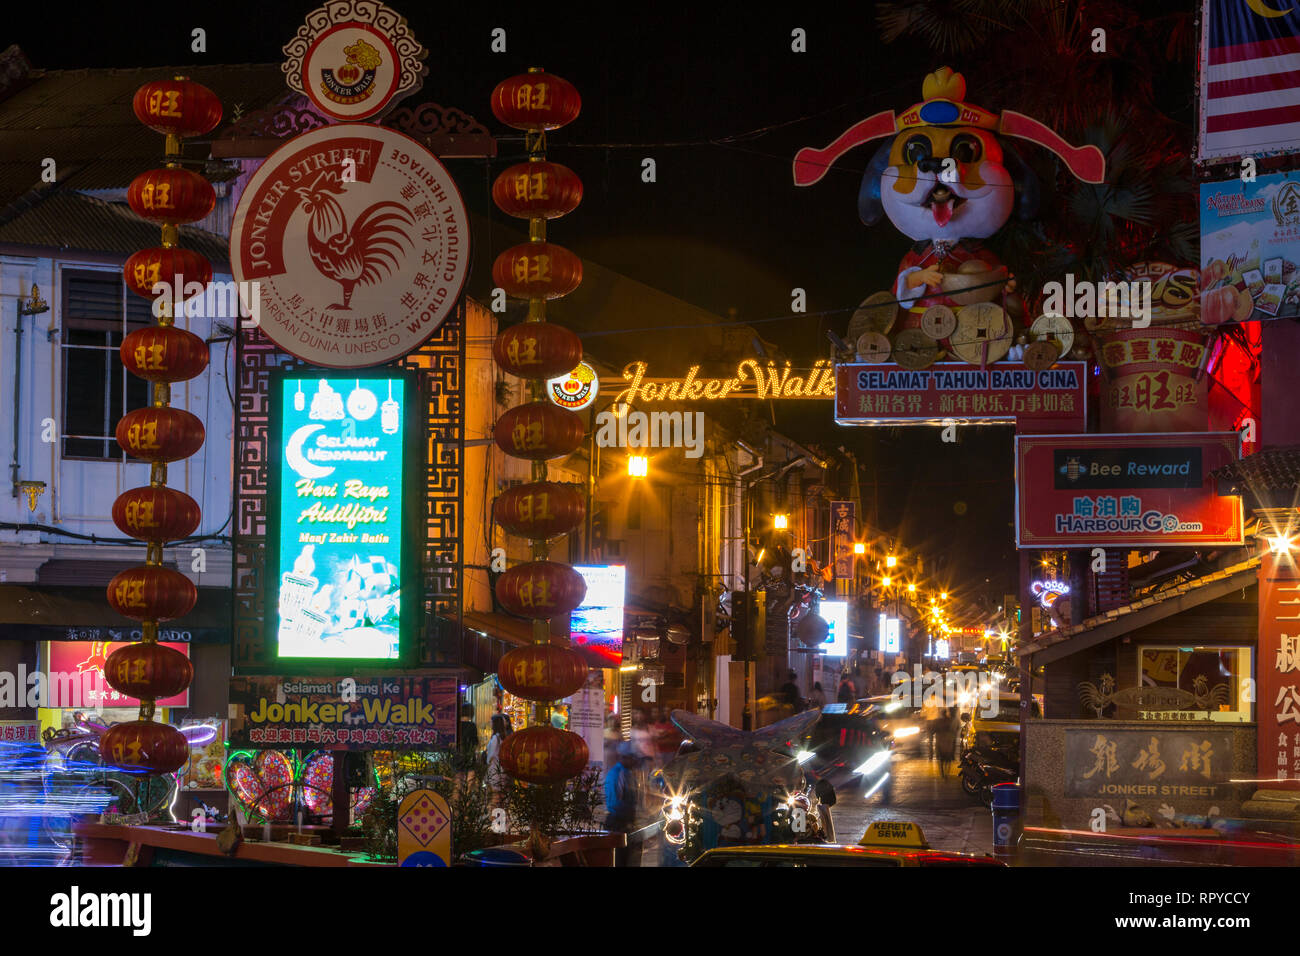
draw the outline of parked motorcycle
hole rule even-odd
[[[1020,775],[1018,762],[997,751],[968,749],[961,754],[959,774],[963,791],[989,807],[992,802],[992,786],[1002,783],[1015,783]]]

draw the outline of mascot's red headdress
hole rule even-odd
[[[807,186],[818,182],[834,162],[850,149],[867,142],[906,131],[917,126],[944,127],[974,127],[1038,143],[1058,155],[1077,178],[1088,183],[1100,183],[1104,180],[1105,160],[1097,146],[1073,147],[1051,129],[1031,117],[1011,111],[996,114],[965,102],[966,86],[963,76],[944,67],[926,77],[923,86],[923,100],[900,115],[891,110],[876,114],[855,124],[825,148],[804,148],[797,153],[794,162],[794,181],[797,186]]]

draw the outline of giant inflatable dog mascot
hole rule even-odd
[[[878,149],[863,178],[858,201],[860,219],[871,226],[884,215],[915,243],[899,265],[893,295],[910,314],[904,327],[917,327],[926,308],[938,304],[955,308],[973,301],[990,301],[1003,291],[997,278],[1009,278],[1004,266],[980,242],[1001,229],[1015,207],[1021,218],[1031,218],[1037,210],[1037,182],[1030,170],[1001,138],[1016,137],[1036,142],[1058,155],[1077,178],[1090,184],[1104,181],[1105,159],[1095,146],[1073,147],[1039,121],[1008,110],[999,115],[965,102],[965,77],[944,67],[924,78],[923,101],[899,115],[887,110],[856,123],[824,149],[800,149],[794,160],[794,184],[807,187],[819,181],[834,162],[855,146],[888,136],[893,138]],[[988,288],[951,297],[969,276]]]

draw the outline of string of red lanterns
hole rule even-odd
[[[530,538],[532,560],[508,570],[497,579],[494,593],[509,612],[533,619],[533,644],[504,654],[498,668],[498,679],[510,694],[534,702],[534,725],[507,736],[499,755],[502,768],[514,778],[533,783],[556,783],[578,775],[588,762],[588,747],[581,736],[549,725],[551,705],[583,687],[587,672],[585,660],[574,649],[550,644],[548,619],[572,612],[586,596],[583,576],[566,564],[547,560],[550,540],[578,528],[586,514],[582,497],[573,490],[547,480],[547,461],[569,455],[581,444],[585,429],[578,414],[543,400],[545,380],[570,372],[582,361],[582,347],[576,333],[546,322],[546,301],[571,293],[582,282],[582,262],[571,250],[546,242],[546,222],[571,212],[582,200],[582,183],[570,168],[545,160],[546,131],[562,127],[577,117],[582,102],[575,88],[565,80],[534,68],[501,82],[492,93],[491,108],[501,123],[524,131],[529,161],[510,166],[496,178],[492,190],[494,202],[507,214],[529,221],[529,242],[504,250],[493,263],[493,281],[508,295],[529,300],[528,320],[499,333],[492,351],[498,367],[529,382],[529,401],[503,412],[494,429],[495,443],[509,456],[532,460],[532,481],[505,492],[494,501],[494,515],[506,532]]]
[[[189,744],[177,728],[154,721],[156,700],[181,693],[192,683],[193,667],[186,655],[158,643],[158,623],[186,615],[197,601],[197,588],[184,574],[162,566],[164,543],[193,535],[201,520],[200,506],[186,494],[166,487],[167,463],[190,457],[204,444],[203,422],[187,411],[170,407],[170,385],[197,377],[208,367],[208,347],[198,336],[174,326],[172,297],[164,292],[158,324],[126,335],[119,350],[128,371],[154,384],[151,406],[124,414],[115,431],[118,443],[128,455],[151,463],[150,486],[126,490],[114,501],[112,520],[124,534],[147,542],[146,563],[115,575],[107,589],[108,602],[119,614],[142,622],[142,641],[117,648],[107,658],[104,674],[111,688],[141,701],[138,720],[113,725],[102,738],[101,750],[107,759],[121,768],[149,774],[175,773],[188,759]],[[210,132],[219,123],[223,110],[212,91],[183,77],[144,84],[132,100],[137,119],[165,136],[165,167],[137,175],[127,192],[128,203],[138,215],[161,226],[162,245],[133,254],[123,267],[124,282],[133,293],[152,300],[156,282],[173,289],[203,289],[212,279],[212,266],[202,255],[177,247],[178,225],[203,219],[215,206],[215,193],[205,178],[180,166],[181,139]]]

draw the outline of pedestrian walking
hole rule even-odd
[[[787,680],[779,689],[778,694],[781,702],[788,705],[797,713],[803,711],[803,701],[800,690],[796,682],[797,676],[795,670],[788,670],[787,675]]]
[[[941,714],[936,726],[935,741],[940,768],[941,777],[946,778],[950,766],[955,757],[957,736],[952,713],[949,709],[944,709]]]
[[[851,705],[856,701],[854,686],[847,670],[841,674],[841,678],[837,690],[837,703]]]
[[[825,708],[827,701],[825,693],[820,682],[815,682],[810,697],[809,703],[810,707],[817,709]]]
[[[640,803],[640,793],[638,781],[638,766],[640,759],[632,743],[624,741],[617,746],[618,762],[607,772],[605,780],[606,815],[605,826],[607,831],[629,834],[635,830]],[[641,866],[642,844],[636,843],[615,850],[615,865],[620,867]]]
[[[819,778],[814,785],[814,794],[818,802],[817,815],[823,838],[828,843],[836,842],[835,831],[831,811],[836,802],[836,796],[834,788],[829,781],[824,778]]]
[[[508,776],[501,770],[499,755],[502,743],[510,733],[509,721],[503,714],[497,713],[491,719],[492,734],[489,739],[486,750],[487,768],[486,781],[493,794],[498,800],[503,796]]]

